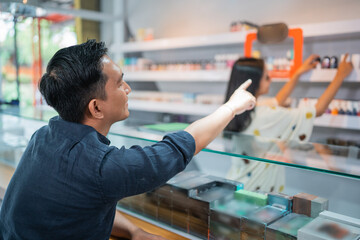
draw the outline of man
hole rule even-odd
[[[51,105],[60,115],[51,119],[48,125],[39,129],[31,138],[6,192],[0,215],[0,236],[4,239],[108,239],[111,234],[136,239],[164,239],[158,236],[148,234],[132,224],[116,212],[116,202],[125,197],[149,191],[161,185],[176,174],[184,169],[195,153],[196,154],[218,135],[235,115],[252,108],[255,104],[255,98],[245,90],[252,82],[247,82],[236,91],[231,99],[212,114],[191,124],[185,130],[165,136],[163,140],[151,146],[145,147],[134,146],[128,149],[109,146],[110,142],[106,137],[112,124],[128,117],[128,95],[132,90],[123,79],[123,72],[106,54],[107,50],[103,43],[96,43],[93,39],[82,44],[59,50],[50,61],[39,85],[40,90],[49,105]]]

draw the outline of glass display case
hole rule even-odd
[[[355,218],[360,218],[360,148],[356,146],[335,146],[316,143],[286,142],[277,140],[232,133],[223,133],[206,148],[196,155],[187,167],[184,172],[197,171],[216,182],[232,181],[241,183],[244,191],[266,194],[271,192],[275,192],[292,196],[303,193],[316,197],[318,205],[325,206],[321,199],[326,199],[326,210]],[[49,118],[55,115],[54,111],[40,114],[33,111],[15,111],[11,109],[3,109],[0,113],[0,166],[15,169],[31,135],[40,127],[46,125]],[[129,147],[133,145],[148,146],[161,139],[165,133],[145,130],[137,124],[126,121],[114,124],[108,136],[112,145]],[[157,217],[141,216],[149,221],[164,225],[174,232],[177,227],[166,224],[162,220],[168,218],[172,212],[159,212],[166,209],[167,204],[164,192],[154,195],[157,208],[155,216],[163,216],[161,221]],[[215,200],[219,200],[218,192],[211,193],[197,189],[197,195],[192,196],[192,201],[202,201],[207,203],[200,205],[202,209],[210,209]],[[185,218],[190,219],[201,227],[201,232],[205,229],[200,220],[205,219],[210,219],[210,210],[203,217],[190,209]],[[0,186],[5,187],[11,176],[5,177],[1,169]],[[132,211],[133,208],[127,208],[126,212],[135,215],[140,211]],[[138,201],[143,205],[144,200],[140,197]],[[215,183],[211,188],[222,186]],[[311,198],[311,205],[315,202],[315,198]],[[161,204],[166,208],[158,208]],[[198,238],[208,238],[201,235]],[[234,187],[233,191],[238,190]],[[239,186],[235,184],[231,186]]]

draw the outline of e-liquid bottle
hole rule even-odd
[[[330,68],[337,68],[338,66],[338,58],[336,56],[332,56],[330,59]]]
[[[322,62],[322,68],[326,69],[329,68],[330,68],[330,58],[328,56],[324,56],[326,57],[323,57]]]

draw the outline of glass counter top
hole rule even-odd
[[[279,140],[247,135],[239,133],[225,132],[212,142],[202,151],[259,161],[278,164],[341,175],[360,179],[360,148],[356,146],[339,146],[305,142],[293,141],[281,141]],[[46,124],[50,118],[57,115],[55,111],[50,108],[43,109],[7,107],[3,106],[0,112],[1,121],[0,126],[1,140],[4,144],[21,147],[25,147],[28,140],[34,131]],[[161,139],[167,133],[146,128],[143,126],[150,123],[143,120],[133,119],[128,119],[114,124],[110,130],[108,138],[115,139],[122,137],[129,139],[136,139],[148,145]],[[113,140],[112,144],[120,147],[117,143]],[[16,132],[11,136],[10,132]]]
[[[265,185],[262,181],[281,178],[286,184],[274,190],[293,195],[303,191],[331,199],[330,210],[360,218],[360,208],[358,207],[360,175],[360,149],[354,146],[346,147],[315,143],[287,142],[235,133],[225,133],[217,138],[192,159],[186,170],[197,170],[206,174],[232,179],[229,175],[230,171],[239,167],[238,163],[255,163],[273,169],[265,176],[262,172],[259,179],[255,184]],[[51,112],[42,115],[33,110],[24,112],[14,112],[0,111],[0,165],[7,165],[15,169],[28,142],[35,131],[46,124],[49,118],[57,114]],[[166,133],[147,129],[144,125],[150,123],[129,119],[114,124],[108,136],[111,145],[119,147],[124,146],[128,148],[134,145],[147,146],[161,140]],[[254,171],[252,177],[256,179],[256,172]],[[263,191],[270,192],[272,188]],[[237,181],[242,182],[242,178]]]

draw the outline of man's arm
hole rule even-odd
[[[245,90],[251,85],[251,80],[249,80],[244,83],[234,92],[229,101],[220,107],[213,113],[201,119],[196,121],[187,127],[185,130],[192,135],[195,140],[196,147],[195,154],[199,152],[211,142],[216,136],[220,134],[223,130],[233,118],[235,115],[243,113],[244,111],[252,109],[255,105],[256,101],[255,97]]]
[[[116,213],[113,226],[111,235],[113,236],[126,238],[134,240],[166,240],[166,239],[160,236],[154,235],[146,232],[140,228],[135,225],[122,215],[120,212],[116,211]]]
[[[311,56],[307,58],[301,66],[294,74],[291,78],[280,90],[275,97],[277,101],[279,106],[285,106],[286,99],[290,96],[294,89],[301,75],[306,72],[314,68],[318,62],[314,60],[320,56],[313,54]]]

